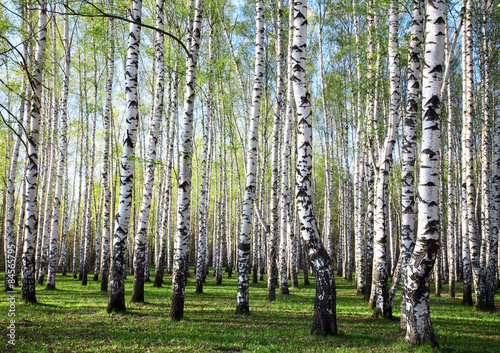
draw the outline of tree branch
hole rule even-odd
[[[141,26],[145,28],[151,29],[166,35],[176,41],[184,50],[189,57],[190,54],[187,48],[181,40],[172,34],[156,27],[139,22],[119,16],[111,14],[105,12],[89,1],[83,1],[93,7],[100,14],[86,14],[77,12],[68,5],[64,4],[64,7],[71,12],[64,13],[58,12],[54,10],[48,10],[48,12],[64,15],[78,16],[94,18],[111,18],[119,20],[130,23],[133,23]]]

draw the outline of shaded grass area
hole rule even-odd
[[[57,290],[49,291],[42,286],[37,286],[37,298],[41,305],[29,305],[19,302],[19,287],[16,296],[16,333],[15,346],[7,345],[6,328],[10,319],[8,315],[9,305],[6,292],[0,304],[0,321],[4,325],[0,351],[41,352],[238,352],[260,351],[265,352],[327,352],[331,351],[366,352],[431,352],[430,346],[423,346],[412,350],[407,346],[399,329],[399,296],[396,300],[394,312],[396,319],[390,321],[371,317],[372,312],[360,296],[355,296],[355,285],[337,276],[337,316],[339,331],[339,337],[310,336],[315,290],[313,277],[310,286],[290,289],[290,295],[278,295],[276,302],[267,302],[266,297],[266,281],[250,285],[250,316],[235,316],[237,276],[230,279],[224,278],[222,285],[217,285],[214,278],[208,275],[203,294],[195,294],[195,275],[190,276],[186,290],[184,319],[178,323],[169,319],[171,275],[165,276],[164,288],[153,288],[153,282],[145,283],[145,297],[147,302],[143,304],[130,304],[133,276],[128,275],[126,282],[127,311],[122,314],[106,314],[107,294],[100,292],[100,282],[89,281],[87,287],[68,276],[57,275],[56,283]],[[431,307],[433,324],[440,346],[439,352],[500,352],[500,312],[482,312],[470,307],[464,307],[458,294],[455,300],[444,295],[438,298],[431,294]],[[456,284],[457,293],[461,294],[461,283]],[[445,284],[442,293],[448,292]]]

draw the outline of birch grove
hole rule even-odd
[[[0,147],[1,159],[0,257],[6,293],[19,290],[25,303],[38,303],[70,283],[83,284],[82,290],[107,292],[107,313],[126,311],[128,300],[133,311],[161,300],[160,310],[174,322],[195,315],[187,303],[203,302],[215,292],[231,288],[236,314],[259,316],[262,308],[253,306],[252,299],[263,296],[273,308],[298,299],[303,288],[316,287],[311,333],[336,336],[343,332],[344,311],[337,311],[337,287],[376,318],[395,319],[411,347],[428,342],[438,348],[444,328],[431,326],[433,300],[446,301],[469,313],[474,308],[492,315],[498,306],[500,201],[500,66],[500,18],[497,1],[391,0],[278,1],[191,1],[135,0],[124,3],[109,0],[102,2],[7,2],[0,10]],[[42,300],[35,293],[46,280]]]

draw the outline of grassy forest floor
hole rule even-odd
[[[7,344],[6,331],[9,324],[7,293],[2,294],[0,305],[0,314],[3,331],[0,351],[35,352],[245,352],[253,351],[274,352],[328,352],[332,351],[365,352],[431,352],[430,345],[410,350],[399,330],[399,294],[395,301],[395,320],[376,319],[371,317],[372,312],[362,298],[355,295],[355,285],[337,276],[337,318],[339,330],[339,337],[309,336],[312,319],[315,289],[314,278],[310,277],[311,285],[302,287],[303,279],[299,278],[300,288],[290,290],[290,295],[278,295],[276,302],[267,302],[265,281],[250,285],[250,316],[235,316],[237,276],[230,279],[224,278],[222,285],[217,285],[211,274],[207,279],[203,294],[195,294],[195,275],[190,276],[186,290],[184,320],[175,323],[169,317],[171,276],[166,276],[166,283],[163,288],[153,288],[153,282],[145,283],[146,304],[130,304],[133,276],[128,275],[126,283],[127,312],[123,314],[106,314],[107,293],[100,293],[100,282],[93,282],[89,274],[89,286],[83,286],[69,275],[65,277],[58,274],[56,280],[57,291],[47,291],[44,286],[37,286],[37,298],[41,305],[29,305],[19,302],[19,294],[16,295],[15,318],[15,346]],[[463,307],[461,303],[461,283],[457,283],[457,298],[452,299],[447,296],[447,285],[443,286],[441,298],[431,294],[431,310],[434,329],[441,347],[437,352],[500,352],[500,312],[482,312],[470,307]],[[0,280],[3,284],[4,276],[2,272]]]

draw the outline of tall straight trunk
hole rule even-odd
[[[268,284],[267,299],[273,302],[276,298],[275,287],[276,279],[275,274],[279,273],[279,294],[289,294],[286,273],[286,248],[284,251],[281,246],[281,237],[279,236],[280,226],[279,220],[280,180],[279,150],[281,130],[281,117],[284,110],[283,81],[283,0],[277,0],[276,39],[276,68],[277,72],[276,83],[276,101],[272,136],[271,177],[271,188],[270,211],[271,215],[270,220],[270,236],[268,242]],[[278,258],[278,239],[280,239],[280,249]],[[279,271],[276,267],[278,262],[279,260]]]
[[[91,154],[90,152],[90,170],[87,181],[88,187],[87,194],[88,192],[88,199],[86,215],[85,230],[84,228],[85,235],[83,243],[84,245],[83,262],[82,285],[87,285],[88,278],[88,274],[90,271],[91,243],[92,225],[93,221],[97,226],[96,219],[93,219],[92,214],[92,203],[94,187],[95,154],[95,149],[96,141],[95,143],[97,119],[97,90],[98,86],[97,69],[97,60],[94,55],[94,63],[95,67],[94,78],[95,91],[94,96],[94,109],[92,127]],[[94,200],[95,207],[98,207],[96,200]],[[98,217],[95,211],[94,217]]]
[[[42,231],[37,235],[42,238],[40,257],[40,265],[38,271],[37,284],[44,284],[44,276],[47,271],[49,246],[50,229],[52,217],[51,218],[52,207],[53,181],[56,170],[56,152],[55,147],[57,143],[56,139],[58,128],[59,117],[58,106],[58,93],[56,87],[58,73],[57,66],[57,55],[56,40],[52,40],[53,63],[52,74],[53,75],[51,84],[53,88],[51,94],[49,114],[51,114],[52,125],[48,127],[48,143],[46,148],[48,156],[46,172],[47,172],[46,181],[46,191],[43,215],[43,220],[39,225],[39,231]],[[56,39],[56,25],[54,20],[51,26],[51,36]]]
[[[96,209],[96,217],[95,230],[94,249],[93,253],[95,254],[94,263],[94,274],[93,281],[98,281],[100,270],[101,248],[101,237],[102,227],[101,229],[103,209],[104,200],[103,196],[101,196],[98,209]]]
[[[294,96],[297,109],[297,161],[296,174],[297,186],[295,195],[301,235],[308,250],[308,256],[316,275],[316,294],[314,315],[311,334],[337,335],[336,310],[336,295],[335,280],[331,260],[321,242],[314,213],[312,198],[312,181],[311,177],[312,161],[312,117],[310,95],[307,89],[305,73],[307,28],[307,0],[294,2],[294,18],[293,57],[295,64],[293,68],[293,76]]]
[[[232,278],[233,266],[234,268],[233,259],[233,253],[234,255],[233,246],[233,223],[232,219],[233,213],[233,197],[231,193],[233,189],[233,171],[234,169],[233,164],[234,160],[231,158],[230,169],[229,184],[229,188],[225,193],[227,209],[226,216],[226,240],[227,248],[226,246],[227,256],[227,263],[226,270],[228,278]],[[227,184],[226,187],[227,190]]]
[[[147,168],[144,187],[138,227],[135,238],[134,265],[134,281],[132,297],[132,302],[144,302],[144,267],[148,266],[146,254],[147,240],[147,230],[151,205],[157,155],[157,147],[159,130],[163,113],[164,89],[165,72],[164,53],[164,34],[158,31],[156,34],[156,43],[155,47],[156,53],[155,59],[157,72],[154,105],[154,112],[152,116],[150,127],[149,147],[147,161]],[[164,0],[157,0],[156,5],[156,27],[163,31],[164,28]]]
[[[465,172],[465,138],[461,138],[461,150],[458,156],[461,156],[460,177],[460,198],[462,245],[463,281],[463,305],[473,306],[472,293],[472,287],[471,283],[472,279],[471,267],[470,246],[469,237],[470,237],[467,212],[467,202]],[[462,51],[462,122],[464,125],[466,115],[467,103],[467,81],[468,77],[467,64],[467,46],[472,50],[472,42],[469,46],[467,43],[468,39],[472,40],[472,37],[467,36],[467,23],[466,21],[462,29],[462,36],[463,40]],[[470,16],[470,8],[469,13],[465,12],[464,17],[469,17],[469,26],[472,26]],[[469,61],[472,65],[472,60]]]
[[[126,90],[126,133],[123,145],[123,152],[121,166],[119,200],[119,206],[116,218],[115,231],[112,242],[111,278],[108,305],[107,309],[108,313],[115,311],[125,311],[125,255],[127,238],[130,224],[130,218],[132,203],[132,194],[134,175],[134,161],[139,109],[138,103],[137,84],[139,57],[139,48],[141,28],[140,24],[141,20],[142,0],[132,0],[131,18],[134,22],[130,22],[130,31],[128,40],[128,44],[126,66],[126,80],[125,84]]]
[[[21,141],[20,137],[22,132],[26,102],[24,98],[26,91],[26,84],[24,80],[19,114],[21,123],[18,128],[17,133],[18,136],[15,143],[10,163],[8,181],[6,195],[7,193],[5,207],[6,212],[5,221],[5,228],[4,249],[6,274],[5,281],[5,292],[14,291],[14,286],[18,284],[16,269],[16,261],[17,244],[14,231],[15,211],[15,182],[18,163],[19,152]]]
[[[462,152],[463,160],[462,171],[466,192],[466,206],[467,228],[470,250],[470,258],[476,296],[476,303],[479,308],[485,308],[485,294],[484,269],[480,263],[480,235],[477,228],[476,212],[476,194],[474,180],[474,162],[473,109],[473,53],[472,10],[472,0],[467,0],[465,12],[465,83],[466,87],[465,98],[465,114],[463,118],[462,140],[464,141],[464,151]],[[485,129],[487,125],[482,127]],[[487,197],[487,195],[482,196]]]
[[[377,167],[377,175],[374,223],[375,225],[374,248],[374,259],[372,281],[372,294],[370,302],[370,306],[375,309],[375,315],[381,314],[383,317],[392,318],[392,308],[389,304],[389,294],[387,264],[388,257],[387,202],[387,192],[389,172],[392,162],[392,154],[396,140],[399,122],[399,111],[401,92],[401,77],[399,65],[398,30],[398,18],[399,6],[398,2],[393,0],[390,5],[389,26],[389,54],[390,76],[390,101],[389,124],[386,138],[382,149],[379,153],[379,161]]]
[[[209,60],[210,64],[209,68],[210,72],[207,96],[207,115],[203,115],[202,122],[203,139],[202,144],[203,151],[201,163],[201,176],[199,212],[199,228],[198,251],[196,274],[196,293],[203,293],[203,284],[205,280],[207,271],[206,265],[206,261],[208,257],[208,205],[209,201],[207,197],[208,195],[209,182],[207,170],[207,162],[209,155],[209,142],[210,126],[212,119],[212,108],[213,74],[212,70],[213,56],[213,49],[214,25],[211,21],[210,25],[209,42]]]
[[[19,286],[19,275],[21,272],[23,251],[24,233],[25,214],[26,208],[26,183],[23,182],[21,198],[20,210],[17,231],[16,249],[15,258],[15,286]],[[24,174],[26,174],[27,166],[26,164]]]
[[[423,0],[413,0],[412,21],[410,39],[410,44],[408,52],[408,86],[406,113],[404,123],[402,175],[401,176],[402,190],[401,205],[402,209],[400,245],[401,269],[401,313],[400,326],[402,331],[406,330],[406,275],[408,263],[412,255],[415,244],[415,223],[416,215],[414,187],[415,189],[415,177],[414,172],[416,144],[417,137],[416,133],[418,110],[420,101],[421,87],[419,78],[421,69],[420,60],[420,47],[423,31]]]
[[[110,157],[110,142],[111,137],[110,130],[110,124],[112,117],[112,100],[114,72],[114,53],[115,49],[114,40],[114,23],[113,19],[109,19],[108,32],[109,47],[106,59],[107,66],[106,93],[104,113],[104,139],[103,156],[102,179],[102,186],[104,194],[104,206],[102,238],[101,265],[101,285],[100,289],[103,293],[108,291],[109,268],[110,260],[110,244],[111,222],[111,193],[109,177],[110,165],[109,159]],[[111,9],[113,5],[112,0],[108,2]]]
[[[324,133],[325,145],[325,205],[324,244],[330,257],[332,257],[332,248],[331,243],[333,242],[332,237],[333,220],[332,213],[333,203],[332,176],[330,164],[331,163],[330,152],[331,151],[330,144],[330,123],[328,117],[326,98],[325,70],[324,66],[322,49],[323,45],[322,37],[324,17],[320,12],[319,37],[319,53],[320,73],[321,95],[321,99],[323,114]],[[293,34],[289,36],[293,41]],[[288,50],[292,51],[291,46]],[[289,21],[293,22],[293,18]]]
[[[73,241],[73,252],[72,271],[73,279],[76,279],[78,270],[79,262],[79,258],[77,255],[79,243],[80,226],[81,198],[82,177],[83,159],[84,161],[83,144],[84,138],[82,129],[78,129],[77,138],[77,146],[81,147],[80,159],[79,168],[78,168],[78,161],[77,159],[73,181],[76,182],[77,168],[79,177],[78,186],[77,209],[76,215],[74,236]],[[81,131],[81,141],[79,141],[78,137],[80,134]]]
[[[245,190],[241,221],[241,226],[238,247],[238,280],[237,301],[236,314],[249,314],[249,282],[250,236],[252,229],[253,206],[254,206],[256,182],[257,166],[258,130],[264,69],[264,4],[262,0],[255,0],[255,20],[256,24],[254,61],[255,59],[254,74],[254,79],[252,97],[252,104],[248,129],[247,157]]]
[[[493,171],[491,181],[491,219],[490,238],[489,253],[486,274],[487,296],[488,304],[494,303],[494,295],[496,288],[498,285],[498,278],[500,270],[498,267],[499,263],[498,254],[498,239],[500,223],[500,119],[495,119],[493,135],[493,160],[492,158]]]
[[[291,138],[293,107],[293,96],[291,76],[292,74],[292,65],[291,58],[293,39],[293,11],[289,11],[289,39],[288,46],[289,54],[287,68],[287,90],[285,118],[283,130],[283,137],[281,153],[281,192],[280,217],[280,290],[283,282],[283,286],[288,292],[287,281],[287,267],[291,271],[292,287],[298,287],[297,278],[292,266],[287,266],[287,262],[291,263],[291,257],[287,254],[292,254],[295,240],[292,229],[291,204],[292,200],[289,186],[290,182],[289,165],[291,162]],[[289,8],[293,9],[293,1],[289,0]],[[282,97],[282,110],[284,103],[285,97]]]
[[[199,47],[200,46],[203,4],[203,0],[196,0],[195,13],[193,21],[193,28],[190,39],[190,49],[188,58],[186,60],[186,83],[185,87],[182,129],[180,135],[180,139],[181,143],[179,151],[180,160],[179,165],[178,179],[177,210],[178,213],[176,221],[177,227],[174,243],[174,264],[172,282],[172,303],[170,313],[170,318],[177,321],[183,318],[185,288],[187,272],[187,261],[190,233],[190,196],[191,188],[192,160],[193,120],[193,110],[195,98],[195,88],[196,70]]]
[[[64,39],[65,61],[65,65],[63,85],[62,110],[61,119],[60,146],[56,186],[52,214],[52,223],[50,236],[49,259],[49,263],[46,289],[55,289],[55,274],[57,270],[58,238],[59,240],[59,222],[61,201],[63,190],[63,184],[67,159],[68,141],[67,137],[68,123],[68,100],[69,90],[70,68],[71,61],[70,57],[69,34],[69,18],[66,14],[64,25]]]
[[[482,47],[484,58],[483,115],[482,148],[482,161],[481,165],[482,171],[482,203],[481,207],[482,213],[482,238],[486,243],[487,248],[485,254],[486,262],[484,271],[485,281],[485,289],[484,302],[477,305],[485,309],[490,310],[495,308],[494,301],[496,282],[495,274],[498,263],[498,221],[497,217],[498,213],[493,187],[496,187],[493,179],[490,175],[491,166],[489,157],[491,148],[490,135],[490,92],[491,88],[490,81],[489,32],[488,28],[489,22],[490,0],[483,0],[483,21],[482,25],[483,33],[483,40]],[[498,172],[495,163],[493,166],[494,172]],[[495,141],[498,137],[495,134]]]
[[[366,19],[368,31],[368,37],[367,70],[366,77],[368,85],[366,94],[367,98],[365,114],[366,124],[366,133],[364,147],[365,172],[366,174],[367,203],[365,220],[366,228],[366,286],[364,300],[369,301],[372,291],[373,251],[374,221],[374,168],[369,155],[372,148],[369,142],[372,138],[373,133],[376,127],[373,119],[375,107],[374,108],[375,97],[373,80],[374,80],[374,71],[375,32],[375,11],[373,5],[373,0],[367,1],[367,17]]]
[[[30,128],[28,140],[27,167],[25,179],[26,187],[26,198],[25,231],[22,261],[22,282],[21,299],[29,303],[37,303],[35,287],[35,261],[34,257],[38,223],[37,204],[38,182],[38,151],[42,95],[43,71],[45,60],[45,53],[47,29],[47,3],[45,0],[40,3],[40,9],[38,22],[37,41],[35,55],[34,71],[31,78],[31,85],[33,90],[32,105],[30,116]]]
[[[355,247],[354,251],[355,255],[355,278],[357,295],[363,295],[365,291],[366,252],[365,237],[363,227],[365,219],[363,198],[364,190],[364,168],[362,146],[362,140],[363,122],[362,117],[361,84],[361,59],[359,54],[360,36],[360,31],[358,18],[356,1],[352,0],[352,4],[356,49],[356,72],[358,88],[357,87],[356,118],[355,152],[354,191],[354,229]]]
[[[453,180],[454,176],[453,167],[453,151],[452,147],[453,143],[452,139],[453,129],[453,115],[451,101],[451,90],[450,86],[447,90],[448,96],[448,103],[447,105],[448,117],[447,121],[448,125],[448,134],[447,138],[448,142],[448,153],[447,160],[448,158],[447,173],[448,182],[447,189],[447,199],[448,203],[447,212],[447,239],[448,253],[449,275],[448,279],[449,289],[449,295],[451,298],[455,298],[455,273],[458,266],[455,254],[457,253],[455,243],[456,230],[455,232],[456,224],[455,202],[456,196],[454,190]]]
[[[69,212],[64,213],[62,229],[61,244],[61,249],[60,253],[59,260],[57,267],[61,272],[63,276],[66,276],[67,266],[67,239],[69,228],[70,223],[73,211],[73,204],[70,205],[69,200],[69,188],[68,165],[66,162],[65,169],[64,202],[63,207],[69,208]]]
[[[436,0],[426,2],[426,28],[423,77],[422,88],[423,115],[422,122],[422,146],[420,158],[420,178],[418,192],[421,200],[418,204],[418,224],[415,248],[407,268],[406,285],[406,318],[407,322],[406,339],[411,346],[418,345],[429,340],[434,347],[439,347],[431,323],[429,298],[431,276],[439,246],[439,213],[438,194],[441,133],[440,129],[441,103],[440,93],[445,40],[444,35],[446,4],[444,0]]]
[[[172,79],[173,83],[170,89],[170,100],[167,114],[169,121],[167,125],[166,134],[168,137],[167,142],[166,160],[167,162],[163,190],[163,204],[161,208],[160,236],[160,247],[158,257],[158,261],[156,269],[154,287],[161,287],[163,283],[163,277],[166,265],[168,273],[171,273],[170,250],[170,235],[173,219],[171,207],[172,203],[172,180],[173,146],[175,138],[175,131],[177,119],[177,104],[178,78],[175,72]]]

